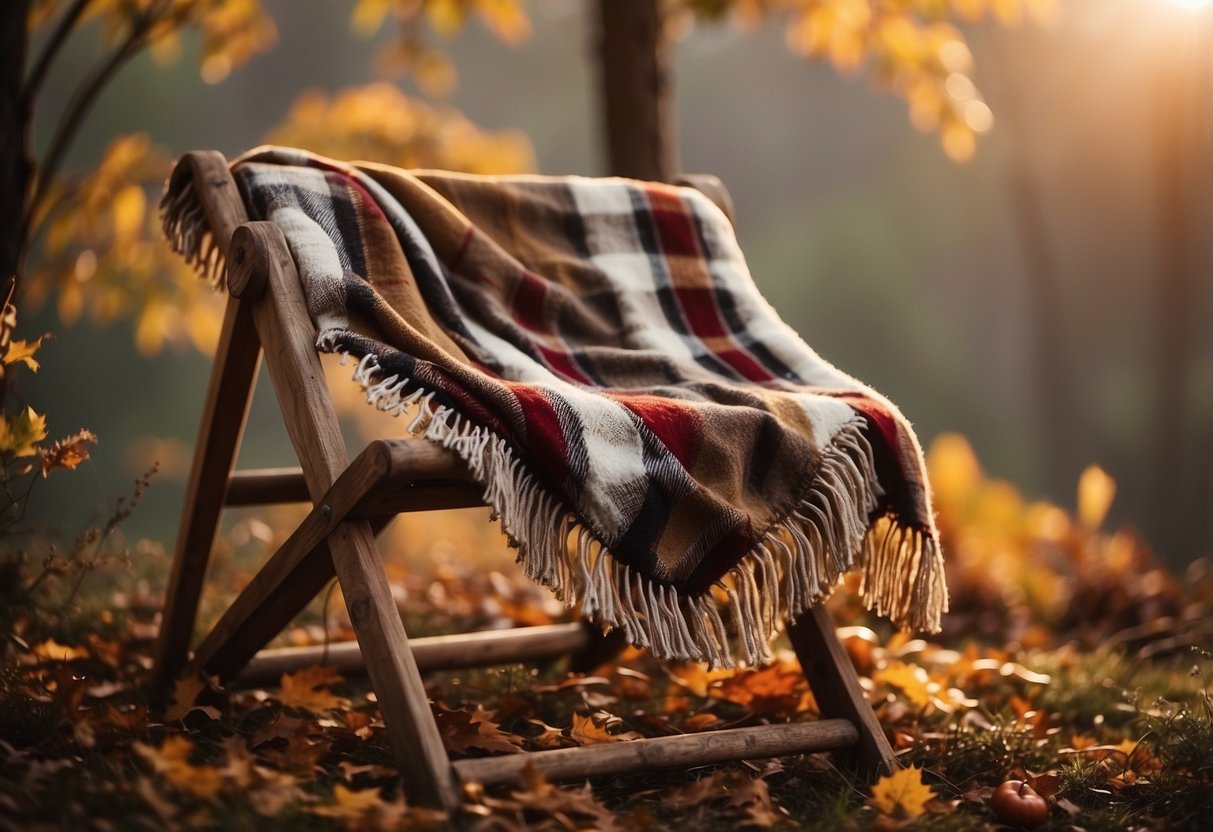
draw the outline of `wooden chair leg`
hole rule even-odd
[[[859,682],[858,676],[845,649],[837,637],[831,615],[822,604],[809,609],[788,626],[788,634],[819,707],[822,719],[840,718],[852,721],[859,731],[859,742],[854,746],[837,752],[843,762],[870,778],[900,768],[896,757]]]
[[[453,811],[460,805],[461,797],[447,751],[437,728],[420,673],[374,543],[374,537],[366,520],[341,523],[329,537],[329,548],[367,671],[376,694],[408,799],[418,804],[437,806]]]
[[[386,726],[407,795],[412,802],[453,809],[461,803],[451,764],[428,702],[428,698],[377,551],[371,526],[366,520],[341,522],[326,538],[331,558]],[[304,300],[295,264],[279,228],[271,223],[255,222],[241,226],[240,245],[259,248],[250,261],[248,251],[241,260],[258,263],[267,273],[264,281],[252,281],[255,319],[285,425],[300,462],[313,501],[319,503],[350,462],[314,343],[315,333]],[[266,295],[256,297],[263,285]]]
[[[186,661],[208,561],[223,504],[228,479],[236,457],[254,387],[260,358],[260,344],[250,307],[235,299],[229,299],[206,397],[173,560],[157,649],[151,693],[153,703],[161,703]]]
[[[598,626],[583,620],[581,626],[586,633],[587,641],[586,645],[569,656],[568,671],[575,673],[588,673],[603,664],[616,658],[629,644],[623,631],[618,628],[604,634]]]

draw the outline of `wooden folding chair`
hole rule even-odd
[[[758,726],[576,748],[451,761],[432,716],[420,671],[542,659],[580,651],[584,664],[610,654],[609,643],[579,623],[408,640],[374,540],[390,519],[401,512],[480,505],[480,490],[456,455],[418,439],[374,440],[350,462],[314,343],[315,337],[294,263],[280,231],[273,223],[250,222],[225,159],[215,151],[184,155],[217,247],[226,259],[229,298],[202,417],[171,574],[156,661],[154,690],[161,699],[182,672],[263,680],[319,660],[319,649],[262,650],[336,574],[358,642],[328,647],[328,658],[345,672],[366,666],[410,801],[454,810],[461,801],[461,782],[489,784],[517,779],[528,761],[552,780],[831,750],[868,774],[897,766],[895,758],[824,608],[819,606],[789,624],[790,637],[823,716],[815,722]],[[251,506],[310,501],[312,510],[226,611],[212,631],[189,653],[198,604],[220,514],[225,506]],[[265,359],[300,469],[232,472],[262,354]],[[716,181],[705,177],[697,185],[720,203],[728,200]]]

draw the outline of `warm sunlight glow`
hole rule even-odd
[[[1208,8],[1213,2],[1213,0],[1170,0],[1168,1],[1183,9],[1195,12]]]

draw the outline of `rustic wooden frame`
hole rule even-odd
[[[206,398],[178,536],[155,663],[153,693],[161,701],[179,674],[200,672],[259,684],[321,659],[319,648],[262,649],[335,575],[344,594],[358,642],[328,646],[327,659],[345,673],[365,669],[374,688],[410,801],[457,809],[461,782],[495,783],[517,779],[528,760],[552,780],[835,749],[846,763],[870,774],[896,767],[896,760],[825,609],[818,606],[788,626],[791,640],[823,715],[817,722],[772,725],[498,757],[450,761],[430,711],[420,670],[551,658],[579,651],[583,664],[610,654],[613,643],[576,624],[408,640],[374,543],[377,532],[399,512],[480,505],[480,491],[459,459],[450,452],[419,440],[376,440],[350,461],[322,372],[295,265],[279,229],[271,223],[249,221],[224,157],[214,151],[186,154],[177,164],[189,166],[213,236],[227,263],[228,304]],[[309,501],[314,507],[191,653],[190,644],[211,548],[223,507]],[[232,472],[262,354],[301,468]],[[686,179],[730,211],[727,194],[712,176]]]

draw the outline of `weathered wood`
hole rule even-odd
[[[259,298],[264,294],[268,274],[267,249],[259,244],[258,236],[249,229],[250,222],[238,227],[232,237],[227,264],[227,286],[229,294],[235,297],[252,300]]]
[[[212,150],[187,152],[176,165],[192,167],[195,190],[204,211],[211,234],[220,251],[226,259],[229,252],[232,238],[238,227],[248,222],[249,218],[226,160],[221,153]]]
[[[191,667],[226,679],[238,672],[257,651],[276,636],[289,621],[312,600],[334,574],[326,542],[327,536],[366,492],[386,474],[388,458],[380,444],[372,443],[346,469],[335,483],[283,544],[270,558],[231,604],[197,649]]]
[[[818,705],[822,717],[843,719],[853,723],[858,732],[857,742],[853,748],[843,752],[841,756],[868,777],[900,768],[896,757],[859,682],[856,672],[845,649],[837,637],[829,612],[823,605],[813,606],[788,626],[788,634]]]
[[[857,742],[857,730],[851,722],[839,718],[813,722],[766,725],[632,741],[625,741],[572,748],[456,761],[453,765],[460,781],[488,784],[519,781],[525,766],[533,766],[549,780],[568,780],[626,772],[633,773],[673,768],[687,768],[729,761],[771,757],[838,749]]]
[[[229,479],[226,497],[226,506],[237,507],[312,502],[301,468],[274,468],[270,469],[250,469],[233,472]]]
[[[329,551],[384,719],[395,757],[411,802],[454,809],[460,802],[450,763],[429,706],[425,690],[375,547],[371,525],[362,520],[339,523],[327,537]],[[277,227],[251,223],[249,232],[267,250],[267,293],[254,304],[257,327],[265,347],[265,355],[286,427],[302,466],[310,495],[318,503],[348,464],[348,456],[314,345],[315,333],[309,317],[296,270],[285,241]]]
[[[350,518],[372,517],[415,511],[483,506],[483,488],[472,479],[463,462],[453,453],[423,440],[400,439],[396,440],[378,440],[384,448],[390,449],[390,471],[350,509]],[[239,506],[310,501],[302,469],[268,469],[232,473],[227,500],[228,506]]]
[[[410,645],[420,671],[427,672],[533,661],[562,656],[583,646],[588,638],[580,624],[558,624],[410,639]],[[357,642],[351,641],[315,646],[279,648],[260,651],[237,676],[236,683],[247,687],[276,682],[283,674],[309,666],[326,664],[346,676],[365,674],[365,663]]]
[[[228,477],[236,458],[253,392],[262,349],[250,306],[229,297],[205,400],[168,585],[151,687],[153,701],[162,701],[172,682],[185,663],[211,549],[223,504]],[[178,163],[192,166],[194,183],[220,249],[226,252],[232,232],[248,218],[224,157],[209,151],[188,154]]]
[[[709,198],[722,212],[732,225],[735,221],[734,205],[731,196],[722,181],[716,176],[709,174],[683,174],[675,178],[675,184],[691,187],[699,191]]]
[[[157,647],[152,687],[153,701],[161,701],[185,663],[213,542],[224,502],[224,493],[229,473],[236,458],[254,387],[260,356],[260,345],[250,309],[239,300],[229,299],[208,388],[186,492]]]

